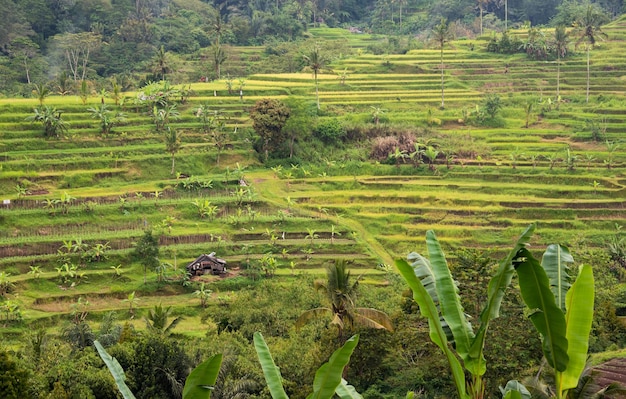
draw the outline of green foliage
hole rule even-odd
[[[135,258],[144,266],[144,285],[146,281],[146,274],[148,269],[156,269],[160,263],[158,258],[159,254],[159,248],[158,237],[153,236],[152,230],[146,230],[141,238],[137,243],[135,247],[134,254]]]
[[[172,313],[172,308],[170,307],[165,308],[160,304],[153,307],[144,318],[147,328],[152,332],[165,335],[169,335],[176,326],[183,318],[182,316],[177,317],[167,324]]]
[[[486,96],[483,102],[483,106],[484,112],[488,115],[490,119],[494,119],[499,111],[503,106],[500,96],[496,94],[490,94]]]
[[[486,370],[486,363],[483,353],[486,334],[490,322],[499,316],[500,306],[504,296],[504,292],[510,283],[514,271],[511,262],[518,252],[528,241],[534,229],[534,225],[530,225],[520,238],[515,247],[501,263],[496,273],[489,282],[487,300],[480,316],[481,323],[476,333],[468,322],[458,294],[458,289],[451,275],[440,245],[432,231],[427,232],[427,245],[431,261],[417,254],[411,254],[409,258],[416,261],[410,266],[405,260],[396,260],[396,266],[413,291],[413,297],[419,305],[422,315],[428,319],[431,340],[443,351],[450,366],[459,397],[464,398],[479,398],[483,396],[485,388],[482,377]],[[463,361],[462,366],[447,343],[453,340],[456,352]],[[463,367],[471,374],[471,380],[466,387]]]
[[[183,399],[210,399],[212,389],[213,390],[217,380],[222,362],[222,354],[216,354],[197,366],[189,375],[186,379],[182,395]]]
[[[250,111],[250,117],[253,122],[253,127],[258,136],[260,137],[261,143],[259,150],[264,156],[264,161],[268,160],[270,152],[275,150],[283,143],[285,136],[283,129],[290,115],[290,111],[288,107],[278,99],[263,99],[256,102],[254,106]]]
[[[57,138],[68,130],[68,125],[62,118],[62,111],[50,106],[41,106],[34,109],[34,115],[27,117],[26,120],[33,122],[38,122],[42,124],[44,129],[44,136],[47,138]]]
[[[18,399],[26,397],[27,395],[29,384],[29,371],[21,365],[10,353],[5,350],[0,350],[0,397],[8,399]]]
[[[113,357],[109,355],[101,344],[95,339],[94,344],[98,352],[98,353],[104,362],[114,378],[116,384],[122,395],[126,399],[135,399],[135,397],[132,393],[128,387],[125,382],[126,378],[123,370],[118,361]]]
[[[342,379],[342,374],[345,367],[346,367],[355,348],[358,343],[358,334],[347,340],[343,346],[333,353],[327,363],[325,363],[317,370],[313,384],[313,392],[306,397],[309,399],[330,399],[337,393],[342,399],[355,398],[361,397],[357,392]],[[263,337],[260,332],[254,333],[254,343],[263,371],[270,392],[273,399],[289,399],[283,388],[281,374],[279,369],[275,364]]]
[[[372,308],[356,307],[356,290],[358,286],[359,277],[354,282],[350,282],[350,273],[347,269],[347,261],[338,260],[326,267],[327,281],[317,280],[314,285],[317,291],[323,291],[331,307],[319,307],[303,312],[296,322],[297,329],[321,316],[331,315],[331,324],[337,326],[339,338],[342,338],[345,329],[354,325],[358,324],[368,328],[394,330],[387,313]]]
[[[565,398],[569,390],[577,386],[586,363],[589,340],[592,325],[594,301],[594,280],[591,266],[581,265],[576,281],[569,287],[566,265],[571,259],[567,251],[557,247],[550,247],[540,264],[527,249],[523,248],[517,254],[513,262],[519,278],[520,290],[527,306],[534,311],[530,317],[535,327],[543,339],[543,352],[549,364],[555,371],[555,390],[557,399]],[[563,291],[566,291],[565,302],[560,303]]]
[[[313,135],[325,143],[331,145],[335,144],[343,140],[346,134],[345,129],[340,121],[336,118],[332,118],[319,121],[314,128]]]
[[[125,351],[118,347],[112,347],[109,351],[112,356],[116,358],[126,372],[128,386],[138,399],[164,399],[172,397],[181,397],[185,380],[189,372],[190,361],[181,344],[160,334],[148,334],[132,342],[130,351]]]

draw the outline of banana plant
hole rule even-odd
[[[222,361],[222,354],[216,354],[197,366],[189,375],[186,380],[183,388],[182,399],[210,399],[211,392],[217,380]],[[136,399],[129,387],[125,383],[126,377],[123,369],[117,360],[106,351],[99,341],[95,340],[94,344],[100,356],[105,363],[113,377],[116,384],[124,399]]]
[[[573,259],[566,247],[558,245],[550,245],[544,254],[541,263],[525,248],[519,250],[513,262],[514,266],[519,278],[519,285],[523,300],[531,311],[530,320],[543,338],[542,350],[547,361],[555,371],[555,399],[565,399],[568,391],[576,387],[585,367],[593,318],[594,290],[594,281],[592,269],[589,265],[582,265],[578,270],[578,274],[573,284],[570,284],[569,264],[573,263]]]
[[[316,372],[313,384],[313,392],[307,396],[307,399],[329,399],[334,398],[336,394],[340,399],[362,399],[362,396],[358,393],[354,387],[350,385],[342,378],[342,374],[358,342],[359,336],[355,335],[346,341],[346,343],[332,354],[328,362],[323,364]],[[261,333],[256,331],[253,338],[256,351],[272,398],[275,399],[289,399],[282,385],[282,377],[279,369],[274,362],[268,347]]]
[[[528,242],[536,226],[532,223],[520,237],[514,247],[500,263],[496,273],[489,282],[487,301],[480,315],[480,325],[475,332],[465,314],[461,305],[457,287],[453,279],[442,250],[433,231],[427,231],[426,237],[429,259],[415,253],[409,254],[409,260],[415,261],[411,264],[404,260],[396,260],[396,266],[413,292],[413,298],[418,303],[421,313],[428,321],[431,340],[442,350],[449,364],[459,399],[483,398],[485,394],[485,386],[483,376],[486,370],[486,362],[483,352],[486,333],[491,320],[499,317],[499,311],[504,294],[515,272],[512,263],[516,255]],[[465,370],[471,375],[466,385]],[[456,353],[451,347],[454,342]]]

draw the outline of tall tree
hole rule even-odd
[[[290,110],[282,101],[275,99],[263,99],[256,102],[255,106],[250,110],[250,116],[253,121],[253,128],[260,137],[261,141],[261,151],[264,155],[264,160],[267,161],[269,156],[269,152],[278,148],[284,140],[283,128],[290,115]]]
[[[441,109],[445,108],[444,107],[444,73],[443,54],[443,50],[445,45],[448,41],[452,39],[453,35],[452,31],[449,24],[446,20],[442,18],[440,24],[436,25],[433,29],[433,39],[437,44],[440,50],[440,59],[441,81]]]
[[[11,43],[10,48],[11,52],[14,56],[22,61],[28,84],[31,84],[31,78],[30,69],[31,71],[30,60],[37,55],[39,50],[39,46],[27,37],[19,37]]]
[[[92,32],[84,32],[80,33],[67,33],[55,36],[55,40],[62,51],[65,57],[75,82],[79,80],[84,81],[87,73],[87,67],[92,51],[100,45],[102,40],[101,36]]]
[[[154,268],[158,267],[160,263],[158,258],[159,254],[159,245],[158,238],[153,235],[151,230],[146,230],[141,238],[137,243],[134,252],[135,258],[139,260],[144,267],[144,285],[146,281],[147,268]]]
[[[560,95],[560,68],[561,58],[567,54],[567,46],[569,42],[569,38],[565,26],[560,25],[555,28],[554,35],[554,41],[553,43],[554,49],[557,54],[557,91],[556,89],[557,102]]]
[[[603,32],[600,25],[604,22],[605,15],[596,7],[591,4],[589,4],[584,14],[579,17],[575,23],[576,32],[579,37],[575,44],[578,45],[582,43],[586,43],[587,61],[587,73],[586,96],[586,102],[588,103],[589,99],[590,77],[590,50],[595,44],[597,40],[602,40],[608,37],[606,33]]]
[[[321,72],[328,60],[324,54],[323,54],[319,44],[315,44],[313,48],[309,52],[309,53],[303,56],[304,59],[307,64],[307,68],[313,73],[315,84],[315,88],[317,107],[318,111],[320,109],[319,92],[318,78],[318,74]]]
[[[159,75],[164,82],[166,79],[166,74],[170,72],[171,68],[170,67],[169,57],[167,53],[164,49],[164,47],[162,44],[156,51],[152,61],[152,68],[155,75]]]
[[[331,324],[337,326],[339,338],[343,338],[344,329],[356,323],[369,328],[384,329],[392,331],[393,327],[388,315],[381,311],[371,308],[356,307],[356,297],[359,278],[352,282],[350,278],[350,273],[347,269],[347,263],[342,260],[337,260],[326,268],[327,276],[326,281],[319,280],[314,283],[316,290],[324,292],[331,307],[320,307],[306,311],[300,315],[296,323],[296,327],[300,327],[312,320],[321,316],[330,315],[332,318]]]
[[[165,140],[166,148],[167,152],[171,154],[172,158],[171,174],[174,175],[175,171],[175,154],[180,150],[181,146],[181,138],[176,129],[172,129],[167,125],[165,133]]]

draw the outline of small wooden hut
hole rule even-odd
[[[219,275],[225,273],[226,273],[226,261],[215,256],[215,252],[208,254],[203,254],[186,266],[188,272],[193,276],[197,276],[207,274]]]

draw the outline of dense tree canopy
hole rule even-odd
[[[376,33],[414,35],[431,30],[441,18],[457,23],[470,35],[482,33],[482,27],[504,29],[505,12],[502,2],[479,0],[445,0],[439,1],[393,0],[286,0],[282,1],[200,0],[86,0],[82,1],[0,0],[0,9],[12,17],[0,20],[0,92],[7,94],[29,94],[25,84],[56,80],[65,72],[75,81],[79,79],[97,79],[117,74],[131,79],[136,85],[164,74],[162,69],[154,75],[154,59],[159,53],[177,56],[210,58],[209,46],[217,47],[224,52],[227,45],[266,45],[302,39],[308,27],[321,25],[350,27],[355,26],[362,30]],[[569,25],[577,19],[576,10],[585,10],[589,0],[523,0],[507,5],[507,18],[509,26],[527,21],[533,26],[540,24]],[[623,0],[603,0],[593,4],[609,18],[623,12]]]

